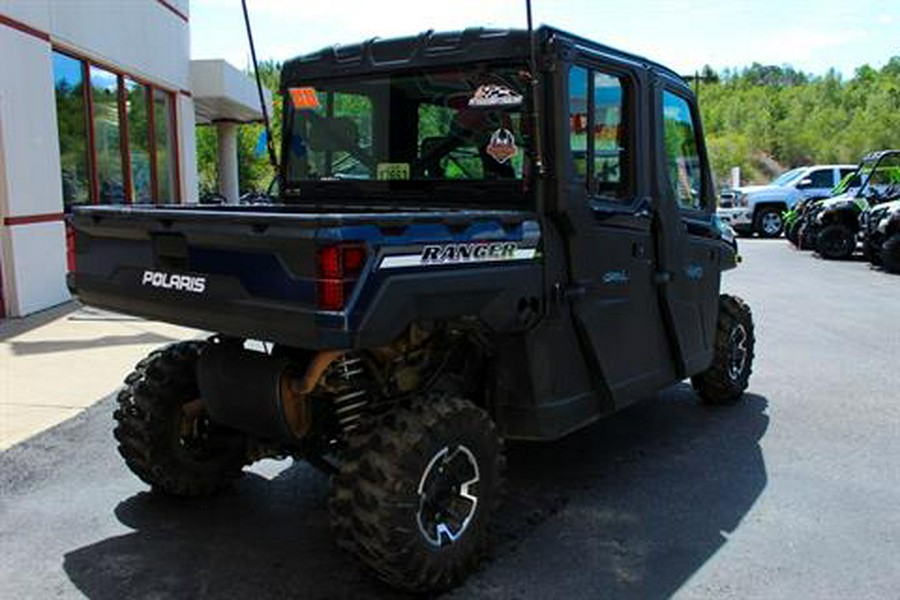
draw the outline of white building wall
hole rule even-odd
[[[197,201],[197,184],[193,101],[190,96],[189,45],[188,0],[0,0],[0,16],[35,30],[31,36],[0,20],[0,55],[3,65],[0,71],[0,259],[7,316],[21,316],[65,301],[70,297],[65,287],[66,245],[62,220],[47,222],[40,220],[63,212],[52,60],[52,47],[62,48],[117,71],[137,77],[175,93],[179,152],[180,191],[183,201]]]
[[[199,185],[197,169],[195,131],[195,121],[194,100],[180,93],[176,98],[179,151],[181,170],[181,198],[183,203],[199,203]]]
[[[0,255],[3,266],[3,285],[8,315],[23,315],[64,301],[70,298],[64,282],[66,253],[64,229],[62,221],[12,224],[24,217],[51,217],[63,211],[58,140],[50,45],[40,39],[7,27],[0,27],[0,56],[4,57],[4,68],[0,70],[0,216],[0,232],[3,238]]]
[[[54,44],[74,50],[89,57],[115,66],[174,90],[188,90],[190,42],[188,24],[158,0],[0,0],[0,13],[50,35]],[[187,16],[186,1],[165,0],[168,4]]]

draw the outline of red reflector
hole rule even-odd
[[[334,279],[338,279],[343,277],[343,271],[341,263],[341,252],[339,246],[326,246],[319,249],[317,257],[318,261],[318,272],[320,277]]]
[[[316,255],[317,265],[317,294],[318,308],[322,310],[336,311],[343,310],[348,297],[352,295],[354,284],[358,279],[365,265],[366,257],[366,250],[364,246],[335,244],[319,248]]]
[[[344,285],[342,281],[338,280],[320,280],[317,287],[318,293],[318,305],[320,309],[325,310],[337,311],[344,309]]]
[[[364,265],[366,253],[364,247],[343,247],[343,263],[344,273],[349,276],[357,276],[362,270]]]

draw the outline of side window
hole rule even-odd
[[[593,79],[593,117],[592,121],[593,139],[592,151],[593,155],[593,167],[594,193],[600,196],[620,199],[629,196],[628,174],[626,161],[627,157],[624,114],[625,110],[625,101],[622,80],[615,76],[595,71]]]
[[[691,210],[704,210],[706,203],[703,194],[703,178],[693,118],[688,101],[670,92],[663,92],[664,145],[667,175],[672,192],[680,208]]]
[[[852,169],[840,169],[840,176],[841,180],[842,180],[848,176],[854,174],[856,170],[858,169],[854,168]]]
[[[587,177],[588,127],[588,70],[582,67],[572,67],[569,76],[569,105],[570,147],[574,163],[576,177],[583,179]]]
[[[812,172],[808,178],[812,181],[808,187],[816,189],[821,188],[829,189],[835,186],[833,179],[834,173],[833,169],[821,169]]]

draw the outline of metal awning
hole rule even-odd
[[[220,58],[210,60],[192,60],[190,64],[191,83],[197,124],[207,124],[219,121],[248,122],[262,121],[262,117],[256,84],[252,77],[234,67]],[[269,91],[264,89],[268,113],[272,115],[272,99]]]

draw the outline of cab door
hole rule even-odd
[[[654,154],[657,158],[655,199],[657,206],[657,248],[659,293],[664,320],[676,355],[678,377],[686,377],[706,369],[712,360],[714,339],[718,315],[718,298],[721,270],[720,235],[712,217],[714,209],[714,192],[696,103],[692,95],[682,83],[662,77],[656,80],[652,121]]]
[[[570,66],[567,78],[569,114],[567,126],[570,156],[566,186],[569,254],[571,285],[567,294],[586,355],[600,384],[616,409],[674,380],[672,360],[657,296],[653,211],[647,196],[646,183],[638,174],[652,166],[645,161],[646,128],[641,126],[647,106],[638,93],[644,72],[635,66],[612,62],[607,58]]]

